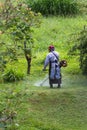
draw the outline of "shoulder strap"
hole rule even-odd
[[[58,61],[58,59],[57,55],[52,52],[52,53],[57,59]]]

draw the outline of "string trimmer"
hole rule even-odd
[[[43,85],[45,81],[47,81],[49,77],[46,77],[42,82],[41,84],[40,82],[40,86],[42,86]]]

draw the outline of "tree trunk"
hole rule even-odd
[[[24,48],[25,52],[23,53],[25,53],[25,57],[27,61],[27,74],[30,74],[31,60],[31,56],[28,54],[29,52],[27,54],[26,49],[27,49],[26,45],[26,41],[24,41]]]
[[[31,74],[30,73],[31,61],[31,57],[29,57],[26,55],[25,55],[27,62],[27,74]]]

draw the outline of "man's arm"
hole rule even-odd
[[[45,71],[47,66],[49,63],[49,55],[47,55],[46,59],[45,59],[43,71]]]

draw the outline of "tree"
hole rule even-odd
[[[33,27],[39,27],[39,26],[41,22],[41,15],[40,13],[36,13],[31,10],[25,2],[16,1],[16,2],[12,0],[5,0],[5,2],[4,2],[0,11],[0,32],[1,30],[2,34],[6,34],[12,41],[12,42],[8,49],[10,51],[13,53],[14,53],[14,49],[11,48],[17,48],[18,51],[19,48],[23,50],[27,63],[27,74],[31,73],[30,72],[31,60],[32,55],[31,55],[33,43],[34,43],[33,36],[32,38]],[[7,44],[6,42],[5,44]]]

